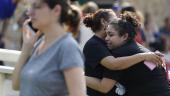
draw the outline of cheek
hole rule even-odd
[[[43,24],[48,24],[50,21],[50,16],[45,14],[45,15],[40,16],[41,20],[40,22]]]
[[[120,41],[119,39],[115,37],[116,38],[112,38],[112,40],[111,40],[113,45],[117,45]]]
[[[108,40],[109,42],[113,42],[113,38],[111,37],[109,37]]]
[[[38,17],[44,19],[49,19],[50,18],[49,15],[50,17],[50,12],[47,11],[49,10],[43,9],[41,11],[40,9],[37,13]]]
[[[114,42],[118,39],[116,37],[112,37],[111,40],[113,42]]]
[[[39,18],[38,17],[38,21],[37,19],[34,26],[39,29],[40,29],[46,26],[47,24],[46,20]]]

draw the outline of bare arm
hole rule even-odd
[[[104,93],[108,93],[114,86],[116,83],[116,81],[108,78],[98,79],[94,77],[92,77],[86,76],[86,83],[88,87],[100,92]]]
[[[31,50],[29,50],[33,48],[29,48],[25,46],[25,47],[22,48],[22,51],[19,59],[16,65],[15,64],[15,69],[13,73],[13,74],[12,78],[13,76],[12,81],[12,86],[14,90],[19,90],[20,88],[19,89],[20,83],[20,78],[19,80],[20,76],[20,73],[22,68],[30,55],[31,51],[30,53]]]
[[[76,67],[78,68],[72,68],[64,70],[64,74],[66,82],[67,88],[68,88],[69,96],[86,96],[86,89],[85,78],[83,68]]]
[[[128,68],[142,61],[150,61],[156,64],[162,64],[163,61],[162,61],[161,57],[152,52],[147,52],[149,53],[140,53],[130,56],[116,58],[112,56],[108,56],[102,59],[100,63],[105,67],[112,70],[120,70]]]
[[[23,32],[23,44],[22,48],[21,52],[22,51],[19,59],[16,65],[15,66],[14,73],[13,71],[12,78],[12,86],[14,90],[19,90],[20,88],[19,89],[20,83],[20,76],[21,70],[24,65],[30,56],[31,55],[33,46],[36,41],[41,34],[42,33],[38,32],[36,34],[33,32],[31,32],[30,27],[29,29],[27,25],[26,25],[29,20],[28,20],[24,23]]]

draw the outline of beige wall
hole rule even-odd
[[[124,1],[128,1],[132,3],[133,3],[134,6],[143,12],[144,12],[148,11],[152,13],[152,14],[155,18],[156,22],[159,26],[161,26],[163,22],[162,20],[164,20],[165,16],[169,16],[168,15],[170,16],[170,0],[121,0]],[[100,4],[112,4],[114,0],[92,0],[99,3]]]
[[[151,13],[154,17],[156,21],[156,22],[160,27],[163,23],[163,21],[166,16],[170,16],[170,0],[127,0],[133,3],[135,7],[139,9],[143,12],[147,12],[145,11],[151,12]]]

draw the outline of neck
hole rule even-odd
[[[100,31],[97,31],[95,34],[96,36],[104,40],[105,40],[106,34],[104,31],[104,30]]]
[[[52,42],[58,38],[59,38],[64,35],[66,34],[66,32],[63,26],[59,24],[50,24],[52,25],[48,26],[42,30],[41,30],[44,34],[45,39],[45,43],[47,43],[47,44],[51,42]]]

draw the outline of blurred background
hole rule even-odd
[[[119,15],[122,9],[127,8],[133,9],[138,15],[141,22],[141,29],[139,33],[139,37],[136,38],[139,39],[139,42],[148,48],[153,51],[159,50],[161,52],[165,54],[165,56],[167,64],[169,64],[170,60],[170,8],[169,3],[170,5],[170,0],[70,0],[71,4],[77,6],[83,19],[84,16],[88,13],[92,13],[99,9],[100,8],[108,8],[112,9]],[[20,0],[17,4],[16,8],[14,8],[14,12],[11,16],[6,19],[0,19],[0,48],[15,50],[19,50],[21,49],[22,41],[22,22],[29,17],[25,14],[27,13],[27,9],[29,6],[29,0]],[[0,92],[0,96],[18,96],[18,92],[12,90],[11,85],[11,74],[7,74],[0,71],[0,90],[4,90]],[[80,27],[80,29],[76,38],[81,48],[82,49],[85,43],[93,34],[90,29],[86,28],[85,28],[81,22]],[[11,66],[15,65],[11,62],[5,62],[7,61],[3,62],[0,62],[0,65],[5,66]],[[0,8],[3,8],[2,7],[3,0],[0,0]],[[2,83],[2,73],[5,79]]]
[[[165,23],[165,19],[170,17],[170,8],[169,3],[170,5],[170,0],[71,0],[73,4],[79,7],[80,9],[80,11],[85,10],[84,5],[91,1],[94,3],[96,3],[99,8],[110,8],[114,10],[115,11],[119,11],[123,8],[128,6],[132,6],[138,11],[141,16],[144,26],[155,27],[153,28],[149,28],[155,31],[157,31],[162,27],[163,27]],[[2,30],[4,26],[2,26],[2,22],[0,22],[0,32],[4,34],[4,36],[0,38],[3,38],[4,43],[5,41],[4,48],[9,49],[20,50],[21,46],[21,31],[20,29],[22,25],[23,20],[26,18],[26,11],[29,5],[29,0],[21,0],[18,4],[16,10],[15,10],[13,15],[9,18],[8,19],[8,24],[5,25],[7,26],[6,30]],[[4,31],[6,32],[1,32]],[[1,0],[0,2],[1,4]]]

